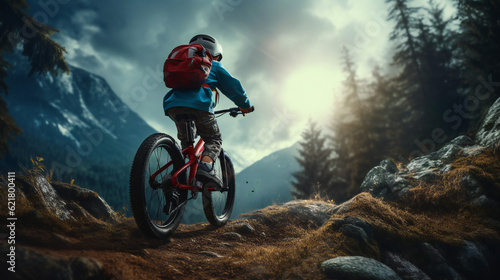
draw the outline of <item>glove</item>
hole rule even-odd
[[[243,116],[245,116],[245,114],[253,112],[255,108],[254,107],[254,106],[251,107],[246,109],[239,107],[241,108],[239,108],[242,113]]]

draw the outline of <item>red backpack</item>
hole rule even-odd
[[[172,51],[169,55],[164,64],[164,82],[167,87],[177,89],[193,89],[200,88],[205,82],[210,72],[213,60],[211,54],[202,46],[198,44],[194,44],[192,45],[182,45],[175,48]]]

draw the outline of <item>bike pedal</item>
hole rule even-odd
[[[171,206],[170,203],[166,203],[168,204],[164,205],[163,209],[163,213],[167,215],[170,215]]]
[[[218,184],[211,182],[209,182],[204,184],[204,188],[208,191],[220,191],[221,189],[221,188]]]

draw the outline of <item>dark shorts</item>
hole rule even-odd
[[[185,121],[179,120],[179,118],[188,115],[194,121],[198,133],[205,142],[203,156],[209,156],[214,162],[217,158],[221,150],[222,140],[220,131],[214,114],[204,111],[187,107],[174,107],[167,110],[166,114],[175,122],[178,133],[177,137],[181,142],[182,148],[184,149],[189,145]]]

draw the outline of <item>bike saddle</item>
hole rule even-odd
[[[193,142],[194,140],[198,135],[198,133],[195,124],[194,119],[196,119],[196,116],[191,114],[180,114],[175,117],[175,121],[178,122],[184,122],[186,125],[186,130],[188,133],[188,142]]]

